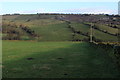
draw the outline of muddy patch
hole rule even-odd
[[[30,58],[32,57],[28,58],[26,59],[28,60],[34,60],[34,58]]]

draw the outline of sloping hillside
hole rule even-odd
[[[118,23],[117,19],[119,19],[119,16],[115,17],[114,16],[98,15],[77,15],[71,14],[73,15],[57,14],[24,14],[20,15],[4,15],[3,18],[3,22],[6,24],[14,24],[18,26],[18,30],[21,24],[22,25],[28,28],[37,35],[41,36],[36,39],[36,38],[34,39],[41,41],[79,41],[83,40],[85,41],[89,41],[89,37],[91,33],[90,32],[91,25],[89,24],[93,23],[94,24],[93,29],[93,35],[94,39],[101,41],[118,41],[117,36],[119,27],[119,21]],[[9,34],[10,33],[5,33],[4,29],[5,27],[4,25],[3,28],[3,33],[5,37],[5,34]],[[25,31],[20,33],[24,34],[23,35],[23,36],[27,35],[22,33],[26,33]],[[117,18],[116,19],[116,21],[114,23],[113,18]],[[6,26],[6,28],[9,28],[11,26]],[[112,26],[111,24],[112,22]],[[15,30],[17,30],[16,28]],[[30,39],[32,39],[31,37]]]

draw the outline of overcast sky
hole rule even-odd
[[[109,2],[106,0],[107,1],[103,0],[103,2],[98,0],[99,2],[92,0],[91,1],[89,0],[87,3],[87,0],[84,0],[84,3],[82,0],[80,1],[81,0],[77,1],[79,0],[74,0],[74,3],[73,0],[70,0],[69,2],[66,0],[67,1],[63,0],[59,0],[63,2],[57,2],[56,0],[56,2],[52,0],[50,0],[47,2],[44,1],[48,1],[47,0],[41,1],[36,2],[36,0],[33,1],[35,2],[32,2],[29,0],[29,3],[28,0],[24,0],[24,2],[16,2],[12,0],[12,1],[9,0],[9,2],[6,0],[6,1],[4,0],[1,4],[2,6],[0,7],[1,9],[0,14],[10,14],[17,13],[26,14],[47,13],[83,13],[81,14],[88,13],[97,14],[101,13],[108,14],[117,14],[118,10],[118,0],[114,0],[114,2],[111,0],[111,1],[109,0]],[[18,1],[20,0],[15,0]],[[50,3],[49,1],[51,1]]]

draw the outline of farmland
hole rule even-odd
[[[24,27],[25,26],[30,29],[35,32],[36,35],[41,36],[36,40],[43,41],[74,41],[89,40],[90,32],[90,27],[92,26],[85,24],[89,22],[84,23],[78,20],[73,20],[77,18],[76,17],[72,15],[70,17],[67,15],[61,15],[53,14],[55,15],[34,14],[31,14],[27,15],[4,15],[3,18],[3,23],[7,25],[16,26],[19,28],[20,25]],[[115,28],[108,26],[107,25],[100,22],[99,21],[99,25],[98,23],[94,23],[95,26],[93,30],[93,35],[97,41],[97,39],[98,39],[102,41],[110,41],[114,42],[118,41],[118,36],[117,36],[119,28]],[[21,31],[18,33],[22,34],[18,36],[24,37],[25,36],[30,38],[27,39],[31,39],[30,35],[28,36],[26,35],[25,31]],[[10,27],[6,27],[3,25],[3,30],[4,32],[4,28],[6,29]],[[22,38],[18,38],[23,40],[25,40]],[[93,22],[88,21],[90,22],[88,23],[93,23]],[[116,26],[116,23],[113,25]],[[79,16],[78,14],[78,18],[79,20]],[[111,24],[106,23],[109,25]],[[104,16],[105,18],[107,17],[105,16]],[[119,25],[118,23],[117,27]],[[6,34],[6,32],[3,33]],[[7,37],[9,37],[8,35]],[[119,17],[118,18],[119,20]],[[14,38],[14,35],[13,36]]]
[[[3,77],[12,78],[118,78],[119,76],[119,71],[118,71],[116,66],[115,65],[112,61],[113,61],[111,56],[113,51],[110,47],[106,49],[108,50],[107,51],[101,47],[92,45],[93,44],[82,42],[44,42],[26,41],[3,41]]]
[[[69,15],[63,14],[20,14],[14,15],[3,15],[2,37],[3,63],[2,70],[3,68],[3,78],[120,78],[119,64],[120,62],[116,62],[116,59],[119,60],[120,55],[118,55],[117,59],[114,53],[114,46],[118,45],[119,29],[119,16],[95,15],[90,15],[67,14]],[[92,39],[94,43],[90,43],[90,36],[92,33]],[[113,19],[113,18],[117,20],[113,20]]]

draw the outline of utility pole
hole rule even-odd
[[[118,36],[117,34],[118,38],[118,44],[120,44],[120,29],[118,27]]]
[[[93,42],[93,27],[92,29],[93,25],[91,22],[90,34],[90,42]]]

